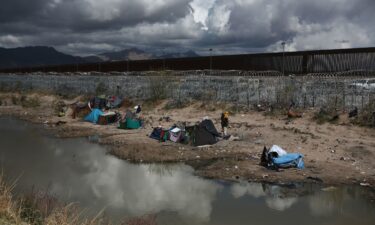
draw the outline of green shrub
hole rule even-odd
[[[26,108],[35,108],[40,106],[40,102],[39,98],[35,97],[28,98],[24,95],[22,95],[20,101],[22,106]]]

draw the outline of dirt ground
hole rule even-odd
[[[23,107],[17,104],[14,98],[20,94],[2,93],[0,97],[1,102],[0,111],[0,116],[12,116],[32,122],[43,124],[57,136],[62,138],[81,137],[89,137],[100,144],[107,145],[110,153],[122,159],[137,163],[171,163],[180,162],[188,164],[194,167],[197,175],[213,179],[234,180],[244,180],[281,183],[296,182],[318,182],[325,185],[354,184],[375,188],[375,129],[352,125],[346,115],[342,114],[336,123],[317,124],[313,119],[314,109],[306,109],[302,118],[289,120],[286,115],[270,116],[265,116],[263,112],[250,111],[231,114],[229,133],[241,139],[237,141],[223,140],[212,146],[197,147],[169,142],[161,143],[148,137],[153,127],[162,126],[167,128],[175,123],[182,122],[193,124],[206,116],[213,120],[217,129],[220,130],[220,116],[223,108],[217,107],[212,107],[208,110],[204,103],[195,103],[180,109],[165,109],[165,101],[153,106],[147,106],[143,108],[143,115],[146,121],[144,128],[136,130],[123,130],[117,129],[116,125],[96,125],[86,122],[81,119],[72,119],[70,110],[62,117],[58,117],[52,108],[58,97],[49,95],[31,94],[27,98],[38,98],[41,106],[32,106]],[[304,154],[305,170],[287,169],[279,171],[275,171],[259,166],[260,156],[264,146],[270,147],[274,145],[279,145],[288,152],[296,152]],[[167,116],[172,119],[168,122],[159,119]],[[64,100],[67,104],[77,99]]]

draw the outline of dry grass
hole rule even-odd
[[[12,195],[12,192],[14,185],[6,185],[3,178],[3,175],[0,175],[0,225],[6,224],[9,225],[15,225],[22,224],[22,221],[19,216],[19,209],[17,205],[16,205]]]
[[[362,126],[373,127],[375,128],[375,102],[372,101],[366,105],[360,110],[359,109],[359,113],[357,117],[353,122],[358,125]]]
[[[84,217],[84,212],[75,204],[61,205],[56,198],[48,193],[48,191],[44,192],[33,192],[19,199],[14,199],[12,192],[14,185],[9,186],[5,183],[2,175],[0,175],[0,225],[112,225],[113,223],[103,217],[103,212],[99,212],[96,217],[90,218]],[[153,215],[148,215],[143,217],[133,218],[125,221],[120,225],[156,225],[156,217]]]

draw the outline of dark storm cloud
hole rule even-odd
[[[203,46],[210,43],[216,46],[221,47],[234,46],[246,48],[252,47],[273,50],[280,50],[282,41],[286,41],[289,50],[296,50],[322,48],[361,47],[375,44],[375,40],[374,29],[371,24],[370,19],[374,11],[375,1],[363,0],[356,1],[344,0],[339,1],[335,0],[270,0],[266,1],[258,0],[238,0],[232,1],[218,0],[210,11],[208,23],[208,32],[203,35],[204,38],[197,40],[197,44]]]
[[[129,47],[156,48],[189,48],[204,52],[208,47],[224,53],[236,53],[250,51],[275,51],[280,50],[280,42],[287,41],[287,50],[298,50],[320,48],[337,48],[370,46],[375,44],[375,33],[372,23],[375,6],[375,1],[369,0],[246,0],[123,0],[3,0],[0,9],[0,47],[12,47],[28,45],[47,45],[54,46],[63,51],[74,54],[89,54],[104,51]]]

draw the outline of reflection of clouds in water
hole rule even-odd
[[[83,195],[92,197],[91,201],[97,201],[99,205],[127,212],[134,216],[150,213],[157,213],[163,211],[169,211],[176,212],[184,217],[194,218],[201,221],[209,221],[212,208],[212,203],[220,186],[214,182],[201,179],[192,175],[192,168],[185,166],[168,166],[164,171],[160,166],[150,165],[133,165],[117,159],[113,157],[104,156],[103,149],[91,146],[90,151],[83,151],[77,156],[77,160],[85,169],[79,180],[73,180],[78,178],[77,174],[73,174],[74,178],[68,182],[75,193],[73,198],[79,198]],[[55,185],[53,191],[61,192],[62,185]]]
[[[298,197],[279,197],[282,196],[281,187],[274,185],[264,185],[256,183],[250,183],[242,182],[237,184],[232,185],[231,190],[232,195],[236,198],[239,198],[248,195],[257,198],[261,197],[265,197],[265,201],[267,206],[272,209],[283,211],[289,208],[298,201]]]
[[[266,204],[269,208],[280,211],[283,211],[290,208],[291,206],[297,202],[298,198],[297,197],[285,198],[274,197],[270,198],[266,198]]]
[[[262,197],[267,195],[266,194],[261,184],[253,183],[247,183],[243,182],[241,183],[235,184],[231,186],[231,191],[232,195],[236,198],[240,198],[244,196],[245,195],[249,195],[256,198]]]
[[[343,207],[343,202],[344,204],[346,194],[343,193],[344,187],[343,189],[339,189],[330,191],[320,192],[316,194],[313,196],[309,197],[308,202],[310,210],[313,215],[319,216],[323,216],[332,214],[334,211],[338,210]]]

